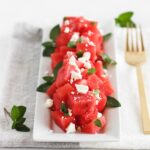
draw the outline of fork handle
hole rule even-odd
[[[138,83],[139,93],[141,108],[142,121],[143,127],[143,132],[146,134],[150,133],[150,125],[149,116],[148,107],[146,99],[144,84],[142,75],[141,66],[139,65],[136,66],[137,77]]]

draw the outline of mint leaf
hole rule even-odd
[[[23,118],[24,115],[26,111],[26,107],[24,106],[16,106],[14,105],[11,110],[11,112],[8,112],[6,108],[4,108],[4,110],[12,120],[13,121],[12,125],[12,129],[14,129],[18,131],[25,132],[31,131],[30,130],[27,126],[23,124],[25,122],[26,118]]]
[[[43,56],[46,57],[50,57],[51,54],[54,53],[55,48],[53,47],[46,47],[43,51]]]
[[[76,53],[77,58],[84,56],[83,55],[83,51],[81,50]]]
[[[23,124],[25,122],[26,118],[21,118],[20,120],[16,121],[14,121],[12,125],[12,129],[15,129],[18,124]]]
[[[92,93],[95,95],[97,95],[101,92],[97,89],[96,89],[92,91],[94,92]]]
[[[119,101],[113,97],[109,96],[107,96],[107,101],[106,106],[109,107],[120,107],[121,105]]]
[[[54,52],[55,48],[55,43],[52,41],[47,41],[43,43],[42,44],[44,48],[43,52],[43,56],[47,57],[51,57],[49,56]]]
[[[77,43],[81,43],[82,42],[82,38],[80,37],[77,41]]]
[[[107,54],[104,53],[102,54],[101,55],[103,62],[104,69],[105,67],[107,70],[108,66],[112,66],[117,64],[115,60],[111,59]]]
[[[89,69],[88,69],[87,73],[90,75],[95,73],[96,72],[96,68],[91,68]]]
[[[26,111],[26,107],[22,106],[13,106],[13,107],[10,114],[11,114],[11,117],[13,121],[16,121],[23,117]]]
[[[59,62],[61,63],[58,63],[55,67],[53,71],[54,76],[53,77],[51,76],[44,76],[43,78],[46,82],[47,83],[42,83],[42,84],[38,86],[36,90],[39,92],[41,92],[45,93],[48,89],[53,83],[55,80],[57,76],[57,74],[60,68],[62,67],[63,63],[64,62]]]
[[[44,83],[40,85],[39,85],[37,89],[38,92],[42,92],[45,93],[48,89],[50,86],[50,84],[48,83]]]
[[[63,21],[67,20],[67,17],[65,17],[64,16]]]
[[[55,67],[53,71],[54,76],[56,79],[57,75],[57,74],[60,68],[62,67],[63,63],[62,61],[58,63]]]
[[[30,127],[29,129],[26,125],[22,124],[18,124],[20,125],[16,125],[15,129],[18,131],[25,132],[29,132],[30,131]]]
[[[52,76],[44,76],[43,79],[44,80],[50,84],[51,85],[55,80],[56,79]]]
[[[68,109],[65,103],[61,103],[61,110],[64,114],[64,115],[68,116],[69,114]]]
[[[48,48],[55,47],[55,43],[52,41],[47,41],[43,43],[42,42],[42,46],[46,48]]]
[[[113,33],[108,33],[103,36],[103,40],[106,41],[111,38],[112,34]]]
[[[54,42],[55,41],[57,37],[60,33],[60,28],[59,24],[55,26],[54,26],[51,31],[50,34],[50,40],[51,38]]]
[[[76,42],[72,41],[70,41],[69,43],[68,41],[67,47],[71,48],[75,48],[76,46]]]
[[[94,123],[96,126],[101,127],[102,125],[99,119],[96,119],[94,122]]]
[[[125,12],[121,14],[116,18],[115,19],[115,23],[119,25],[121,27],[128,27],[126,26],[136,27],[136,25],[132,20],[133,14],[135,14],[131,11],[127,12]]]
[[[92,24],[90,25],[94,25],[93,26],[97,24],[97,22],[93,21],[89,22]]]

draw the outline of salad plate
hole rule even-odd
[[[33,140],[43,142],[100,142],[115,141],[119,140],[120,134],[120,123],[119,112],[119,108],[107,108],[104,113],[106,120],[107,123],[102,133],[93,134],[75,133],[68,134],[64,132],[62,132],[58,126],[52,121],[50,111],[45,106],[45,102],[48,97],[47,95],[39,92],[37,92],[36,97],[35,115],[34,120],[33,136]],[[42,57],[43,49],[42,47],[41,49],[40,61],[39,72],[38,85],[42,84],[43,82],[42,77],[46,75],[48,72],[52,72],[52,70],[50,70],[51,59],[47,57]],[[108,54],[115,60],[116,60],[116,56],[115,43],[114,34],[112,34],[112,36],[104,45],[107,54]],[[115,95],[112,95],[117,98],[118,97],[117,92],[117,73],[116,68],[118,67],[113,67],[107,70],[110,77],[110,80],[112,84],[115,91]],[[110,32],[114,33],[114,24],[112,23],[101,23],[100,25],[100,29],[104,29],[103,30],[104,33],[108,33]],[[43,42],[48,41],[50,28],[48,27],[43,29]],[[52,123],[53,125],[53,129],[51,129]],[[50,25],[53,26],[53,24]]]

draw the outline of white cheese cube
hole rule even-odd
[[[49,108],[52,107],[53,103],[53,100],[49,98],[50,99],[47,99],[45,103],[45,107]]]
[[[66,133],[72,133],[76,132],[75,125],[76,124],[70,123],[68,127],[66,129]]]
[[[89,91],[89,87],[87,85],[75,84],[75,86],[78,92],[84,94],[85,94]]]

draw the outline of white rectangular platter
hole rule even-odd
[[[34,121],[33,138],[35,141],[46,142],[101,142],[116,141],[119,139],[120,131],[120,129],[119,108],[106,109],[105,114],[107,122],[104,133],[94,134],[88,134],[78,133],[68,134],[61,132],[59,128],[55,125],[54,130],[54,132],[51,132],[50,125],[51,120],[49,111],[45,106],[45,101],[48,97],[45,94],[37,92],[36,99],[35,116]],[[46,57],[43,57],[42,54],[43,49],[41,49],[40,63],[38,84],[37,86],[43,83],[42,77],[46,75],[46,72],[51,71],[50,68],[50,58]],[[115,45],[114,34],[111,39],[105,43],[105,48],[107,53],[114,59],[116,59],[115,52]],[[115,95],[114,95],[117,99],[117,78],[116,67],[112,67],[109,71],[111,83],[112,83],[115,90]],[[114,30],[114,25],[111,23],[107,23],[105,24],[101,24],[101,27],[104,31],[104,33],[113,32]],[[44,28],[43,31],[43,41],[48,41],[49,39],[49,34],[50,28]]]

